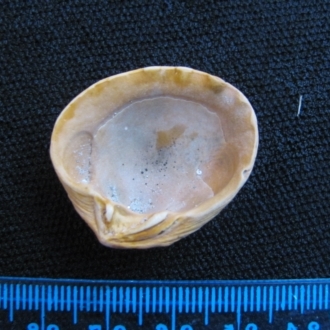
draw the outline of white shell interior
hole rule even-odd
[[[78,182],[90,184],[102,195],[116,203],[122,204],[133,212],[142,213],[153,213],[167,210],[174,212],[190,209],[214,196],[214,192],[204,179],[209,164],[225,142],[219,116],[199,103],[169,96],[153,97],[133,102],[108,118],[91,134],[87,132],[81,132],[74,136],[66,148],[66,155],[74,161],[68,171],[71,177]]]

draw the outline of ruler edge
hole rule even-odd
[[[198,285],[205,286],[214,285],[233,286],[256,285],[287,285],[330,284],[330,278],[321,278],[287,279],[264,279],[246,280],[242,279],[238,280],[223,279],[215,280],[138,280],[124,279],[120,280],[108,279],[107,280],[101,279],[83,279],[61,278],[31,277],[22,277],[0,276],[0,282],[30,282],[30,284],[37,283],[46,282],[55,284],[60,282],[70,284],[87,284],[110,285],[116,284],[127,285],[171,285],[169,286],[178,285]]]
[[[180,289],[180,285],[185,286],[193,286],[196,290],[199,285],[199,290],[203,290],[202,286],[207,288],[212,286],[223,287],[227,289],[237,287],[241,290],[241,288],[250,286],[257,287],[264,286],[264,288],[268,287],[272,292],[280,286],[294,286],[298,291],[298,286],[307,286],[324,285],[329,286],[330,282],[330,278],[298,279],[290,279],[240,280],[171,280],[141,280],[99,280],[77,279],[54,279],[38,277],[34,278],[28,277],[0,277],[0,284],[9,284],[11,289],[12,289],[15,284],[19,286],[27,284],[41,286],[45,291],[45,286],[50,285],[67,285],[76,287],[80,285],[92,285],[99,286],[102,290],[102,287],[107,287],[107,291],[111,285],[116,286],[140,286],[140,292],[143,285],[150,286],[156,286],[160,287],[173,286],[173,294],[175,298],[176,289]],[[17,309],[13,306],[15,298],[10,299],[9,320],[13,322],[13,312]],[[269,303],[268,312],[270,325],[272,322],[274,307],[274,302]],[[241,308],[236,311],[237,323],[240,324],[241,314]],[[208,311],[206,308],[204,314],[205,320],[204,324],[208,324]],[[231,311],[234,312],[233,307],[236,304],[231,303]],[[42,298],[43,308],[45,308],[44,302],[45,298]],[[73,325],[77,323],[77,321],[73,321]],[[173,310],[174,312],[177,308],[176,306]],[[240,302],[239,306],[243,306]],[[175,321],[175,313],[173,318]]]

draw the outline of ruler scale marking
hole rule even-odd
[[[304,312],[305,296],[305,286],[303,285],[301,285],[300,290],[300,308],[301,306],[300,313],[303,314]]]
[[[4,288],[3,297],[4,297],[3,299],[3,303],[4,309],[7,309],[7,295],[8,289],[7,284],[4,284]],[[31,300],[32,302],[32,299]]]
[[[45,287],[46,286],[42,285],[41,290],[41,321],[40,319],[41,323],[41,330],[45,330]]]
[[[130,287],[126,287],[125,297],[126,305],[126,313],[128,313],[130,309]]]
[[[257,286],[256,295],[256,308],[257,312],[260,312],[261,304],[261,290],[260,286]]]
[[[321,283],[319,286],[319,294],[318,299],[319,305],[318,309],[319,307],[319,310],[322,310],[323,308],[323,287]]]
[[[142,315],[143,299],[143,288],[141,287],[139,291],[139,325],[141,326],[143,321],[142,320]]]
[[[192,313],[195,313],[196,301],[196,289],[194,286],[192,289]]]
[[[88,286],[86,288],[86,311],[89,312],[90,312],[91,302],[91,288],[92,287]]]
[[[22,289],[22,309],[25,310],[26,310],[27,297],[26,296],[26,284],[23,284]],[[1,283],[0,285],[0,293],[1,291]],[[1,296],[0,299],[1,301]]]
[[[173,287],[172,292],[172,330],[175,330],[176,320],[176,289],[177,288]]]
[[[317,289],[316,285],[313,285],[313,298],[312,309],[315,310],[316,308],[316,295]]]
[[[182,313],[183,305],[183,289],[180,285],[179,290],[178,305],[178,309],[179,313]]]
[[[11,323],[13,321],[14,305],[13,307],[14,303],[14,299],[13,294],[14,296],[13,289],[13,284],[10,284],[9,298],[10,304],[10,310],[9,319]]]
[[[78,301],[77,303],[78,295],[78,290],[77,286],[74,286],[73,289],[73,324],[77,324],[77,317]]]
[[[299,286],[295,285],[294,290],[294,309],[297,310],[298,308],[298,287]]]
[[[244,312],[247,312],[248,304],[248,288],[246,285],[244,288]]]
[[[105,310],[106,316],[106,330],[110,330],[110,289],[108,285],[106,288],[106,312]]]
[[[265,285],[263,288],[263,311],[265,312],[267,309],[267,288]]]
[[[154,286],[152,289],[152,313],[155,313],[156,311],[156,289]]]
[[[145,311],[147,313],[149,313],[150,303],[150,288],[148,287],[146,287],[145,297],[146,295]]]
[[[82,285],[79,290],[79,310],[82,311],[83,311],[84,307],[84,288]]]
[[[103,306],[104,294],[104,290],[102,285],[99,289],[99,312],[103,312]]]
[[[115,313],[116,313],[117,299],[117,288],[115,285],[112,289],[112,312]]]
[[[16,284],[15,289],[16,296],[15,303],[15,309],[18,310],[20,309],[20,284]]]
[[[329,307],[328,301],[329,303],[329,287],[327,283],[325,286],[325,297],[324,301],[325,299],[324,309],[328,310],[328,305]]]
[[[234,285],[231,289],[231,295],[230,293],[231,299],[231,303],[230,301],[231,308],[231,312],[234,312],[235,310],[235,300],[236,296],[235,298],[236,292],[235,293],[235,288]]]
[[[64,287],[62,284],[60,291],[61,291],[60,296],[60,310],[63,311],[64,311],[64,307],[65,303],[64,298]]]
[[[28,310],[31,311],[33,310],[34,301],[34,297],[33,294],[34,288],[32,284],[29,284],[28,289]]]
[[[275,310],[278,311],[279,311],[280,303],[280,290],[279,286],[276,286],[276,290],[275,303]]]
[[[198,293],[198,312],[200,313],[202,312],[203,298],[203,289],[200,287],[199,286]]]
[[[209,289],[207,286],[205,289],[205,315],[204,324],[207,325],[208,325],[209,321],[209,303],[208,305],[209,299]]]
[[[119,290],[119,312],[122,313],[123,311],[124,295],[123,291],[123,287],[121,286]]]
[[[34,299],[35,305],[35,310],[38,310],[39,308],[39,285],[35,285],[35,294],[34,292],[35,296],[35,301]]]
[[[216,299],[216,292],[215,287],[212,287],[211,294],[211,312],[214,313],[215,313]]]
[[[49,285],[47,287],[47,311],[51,311],[52,305],[52,298],[51,300],[52,292],[52,287],[53,286]]]
[[[185,312],[188,313],[189,311],[190,302],[189,301],[190,290],[188,286],[185,291]]]
[[[171,288],[167,287],[165,289],[165,301],[166,309],[166,313],[169,313],[170,307],[170,289]]]
[[[80,324],[80,319],[93,312],[102,312],[104,323],[90,325],[88,329],[124,330],[131,328],[124,319],[111,327],[110,323],[112,311],[116,313],[116,320],[119,320],[122,314],[130,312],[137,315],[136,323],[140,326],[144,326],[144,313],[153,315],[154,320],[162,313],[167,313],[169,324],[155,323],[153,328],[162,330],[189,329],[195,330],[195,326],[191,327],[188,321],[184,321],[185,325],[177,323],[180,314],[185,313],[185,320],[196,314],[200,314],[201,320],[206,327],[214,322],[214,318],[223,313],[234,313],[236,325],[233,329],[246,330],[263,328],[257,321],[253,321],[254,314],[249,317],[249,324],[242,322],[244,313],[262,313],[268,315],[268,323],[276,325],[275,320],[286,315],[277,312],[281,311],[293,313],[294,317],[287,321],[288,329],[298,329],[298,316],[305,317],[308,329],[326,329],[330,323],[329,298],[329,289],[330,279],[308,280],[248,281],[245,286],[243,281],[228,283],[231,281],[201,281],[192,286],[188,280],[179,284],[168,282],[165,285],[156,281],[132,281],[126,285],[124,281],[105,281],[101,284],[90,285],[87,280],[85,282],[60,280],[32,279],[7,280],[0,277],[0,310],[7,310],[7,322],[19,322],[19,315],[22,311],[38,313],[39,317],[38,328],[33,328],[36,323],[32,322],[28,329],[55,330],[59,328],[55,321],[46,321],[53,313],[70,312],[72,324]],[[329,323],[323,324],[325,316],[319,317],[324,311],[328,312]],[[231,329],[232,324],[225,325],[225,329]],[[46,317],[46,312],[53,312]],[[21,328],[27,328],[26,324]]]
[[[160,287],[159,290],[159,306],[158,304],[159,309],[159,313],[162,313],[163,305],[163,287]]]
[[[70,311],[71,309],[71,286],[67,286],[66,295],[66,311]]]
[[[228,311],[229,299],[229,290],[228,286],[225,287],[224,302],[224,310],[227,314]]]
[[[136,313],[137,301],[137,292],[136,287],[133,287],[132,294],[133,311],[133,313]]]
[[[220,285],[220,288],[218,290],[218,313],[221,313],[222,307],[222,288]]]
[[[250,289],[250,312],[254,312],[254,288],[253,285]]]
[[[282,285],[281,296],[281,310],[283,311],[285,310],[286,298],[286,286],[284,285]]]
[[[292,308],[292,298],[293,294],[292,291],[292,286],[290,285],[288,289],[288,309],[291,310]]]
[[[55,285],[54,290],[54,311],[57,311],[58,309],[58,287],[59,286]]]
[[[272,323],[273,319],[273,288],[272,284],[269,288],[269,323]]]
[[[93,295],[92,293],[93,297],[93,311],[96,312],[97,310],[97,288],[95,285],[93,288]]]
[[[309,310],[310,310],[310,296],[311,294],[310,289],[310,285],[308,285],[307,288],[307,298],[306,309]]]
[[[237,316],[236,318],[237,326],[238,330],[240,330],[241,318],[241,287],[239,287],[237,293],[237,308],[236,312]]]

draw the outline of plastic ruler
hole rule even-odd
[[[0,277],[0,329],[55,330],[65,329],[96,330],[122,330],[139,329],[162,330],[194,330],[198,329],[227,330],[265,330],[269,329],[284,330],[330,330],[330,308],[329,293],[330,279],[234,281],[114,281],[24,278]]]

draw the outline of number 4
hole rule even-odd
[[[288,322],[287,330],[297,330],[297,328],[298,327],[294,326],[294,324],[290,322],[289,324]]]

